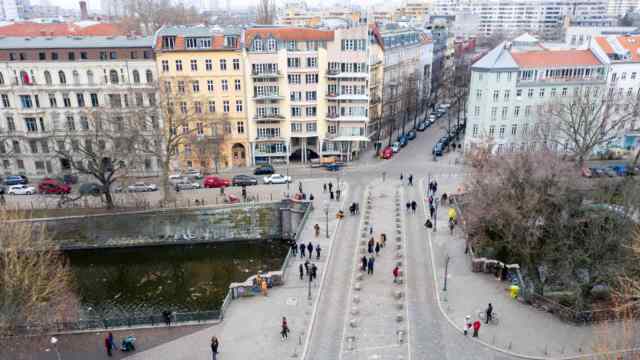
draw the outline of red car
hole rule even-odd
[[[385,159],[391,159],[393,155],[393,150],[391,146],[388,146],[384,148],[382,152],[382,158]]]
[[[43,179],[38,186],[38,191],[43,194],[69,194],[71,191],[71,187],[68,185],[53,179]]]
[[[204,178],[203,187],[206,188],[214,188],[227,187],[231,185],[231,181],[230,180],[215,176],[208,176]]]

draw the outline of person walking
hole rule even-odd
[[[409,213],[411,209],[411,202],[407,201],[406,204],[406,212]]]
[[[299,266],[299,272],[300,280],[303,280],[304,272],[304,267],[302,263],[300,263]]]
[[[432,205],[431,204],[429,210],[430,214],[430,218],[433,219],[434,217],[435,211],[435,207]]]
[[[281,336],[283,341],[287,339],[288,337],[289,330],[288,325],[286,318],[286,317],[283,316],[282,320],[281,329]]]
[[[311,267],[311,280],[314,281],[317,277],[317,270],[318,268],[314,262]]]
[[[380,251],[380,246],[379,242],[376,242],[375,249],[376,256],[378,256],[378,255]]]
[[[367,269],[368,262],[366,256],[363,256],[361,259],[361,271],[366,271]]]
[[[467,315],[465,318],[465,322],[463,328],[463,334],[466,336],[472,327],[471,315]]]
[[[309,195],[309,201],[313,201],[314,200],[314,196],[311,192]]]
[[[481,326],[481,322],[478,320],[476,320],[473,324],[473,337],[478,337],[479,333],[479,330]]]
[[[325,183],[323,183],[323,193],[326,193],[327,189],[327,184]]]
[[[314,225],[315,237],[319,237],[320,233],[320,228],[319,224],[315,223],[317,224]]]
[[[414,200],[413,200],[410,205],[411,206],[412,214],[415,215],[417,207],[417,202]]]
[[[401,171],[400,175],[400,179],[401,185],[405,184],[403,182],[404,176],[403,178],[403,174]]]
[[[303,189],[301,181],[299,181],[298,187],[299,193],[303,193]]]
[[[368,262],[367,266],[368,274],[373,274],[374,270],[374,261],[375,261],[373,256],[370,256]]]
[[[305,274],[309,275],[309,264],[310,264],[309,260],[306,260],[304,264],[305,272]]]
[[[320,258],[321,248],[319,244],[318,245],[317,244],[315,248],[316,254],[316,259],[319,260]]]
[[[297,255],[298,246],[294,239],[293,241],[292,239],[291,246],[291,251],[293,256],[296,257]]]
[[[486,311],[486,324],[490,324],[488,323],[492,320],[493,312],[493,307],[491,303],[489,303],[487,308]]]
[[[373,235],[373,227],[371,224],[369,227],[369,234],[372,235]]]
[[[211,346],[212,356],[212,360],[216,360],[217,358],[219,343],[217,337],[216,338],[215,336],[211,338]]]
[[[300,257],[303,258],[305,257],[305,253],[306,247],[304,243],[301,243],[299,246],[300,253]]]
[[[104,345],[106,349],[107,354],[110,358],[112,355],[112,345],[110,341],[108,335],[104,340]]]
[[[438,187],[437,181],[434,180],[433,191],[434,196],[437,191],[437,187]]]
[[[387,239],[386,233],[382,233],[381,236],[381,246],[383,249],[386,244],[386,237]]]
[[[308,244],[307,248],[308,252],[309,258],[311,258],[313,254],[312,255],[313,251],[313,246],[311,242],[311,240]]]
[[[374,240],[372,236],[368,242],[368,253],[371,254],[373,253],[374,249]]]
[[[333,186],[332,182],[329,182],[328,184],[328,188],[331,193],[333,190]]]
[[[330,200],[334,200],[334,192],[331,190],[329,190],[330,198]]]
[[[397,283],[400,271],[399,266],[396,265],[392,272],[393,274],[394,279],[393,280],[394,283]]]
[[[268,294],[268,286],[266,278],[262,278],[261,281],[260,286],[262,294],[266,297]]]
[[[340,199],[341,194],[341,190],[339,189],[337,189],[336,192],[336,201],[339,201]]]
[[[118,348],[116,342],[114,341],[114,337],[112,333],[113,332],[108,332],[108,339],[112,349],[118,350]]]
[[[411,186],[413,186],[413,176],[411,173],[408,178],[408,184]]]

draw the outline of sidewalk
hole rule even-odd
[[[261,295],[233,300],[225,313],[225,319],[221,324],[216,325],[145,351],[140,351],[127,359],[135,360],[144,359],[163,360],[198,360],[211,359],[210,340],[213,335],[219,339],[220,345],[219,350],[220,358],[229,359],[283,359],[301,355],[321,282],[338,222],[335,217],[335,212],[340,208],[348,190],[344,183],[341,202],[333,201],[329,202],[329,239],[325,235],[325,223],[324,202],[328,200],[328,193],[322,193],[322,185],[327,179],[303,181],[303,190],[314,194],[314,208],[300,237],[304,243],[321,244],[321,257],[317,261],[315,250],[310,261],[318,265],[318,278],[312,284],[311,289],[312,299],[308,299],[308,278],[299,279],[298,266],[306,260],[299,257],[292,258],[287,267],[284,285],[270,289],[267,298]],[[286,316],[290,332],[287,340],[281,340],[280,332],[282,316]],[[321,225],[321,236],[315,237],[313,226],[316,222]]]
[[[609,351],[636,346],[632,341],[638,341],[639,327],[631,333],[637,335],[630,341],[623,336],[620,322],[607,325],[577,326],[563,322],[553,315],[512,299],[506,290],[508,283],[499,281],[491,274],[471,272],[470,257],[464,253],[464,242],[460,228],[456,228],[452,237],[448,228],[448,206],[438,208],[437,225],[437,233],[430,232],[434,265],[437,276],[437,289],[442,310],[451,324],[461,331],[466,315],[470,315],[474,321],[479,311],[484,311],[490,301],[499,316],[499,325],[482,323],[479,340],[488,346],[526,358],[551,359],[592,357],[588,354],[601,351]],[[444,192],[453,194],[461,180],[456,178],[448,178],[438,182],[438,197]],[[447,271],[447,290],[443,291],[445,263],[448,256],[450,260]],[[425,179],[421,186],[426,190]],[[607,347],[602,345],[609,342]]]

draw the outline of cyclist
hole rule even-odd
[[[492,321],[493,312],[493,308],[491,303],[489,303],[487,308],[486,311],[486,324],[487,324],[491,321]]]

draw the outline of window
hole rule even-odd
[[[207,88],[209,92],[213,92],[214,90],[214,81],[212,80],[207,80]]]
[[[228,100],[224,100],[226,101],[223,101],[223,112],[225,113],[229,113],[230,109],[230,105]]]
[[[59,56],[58,58],[58,53],[56,52],[51,52],[51,60],[58,60]]]
[[[6,119],[7,127],[7,131],[12,132],[16,130],[15,121],[14,123],[14,118],[10,116],[7,116]]]
[[[482,95],[482,91],[481,89],[477,89],[476,92],[476,97],[478,100],[481,99]]]
[[[32,108],[33,106],[32,100],[30,95],[19,95],[22,107],[23,108]]]
[[[630,78],[631,80],[636,79],[636,74],[637,74],[636,72],[632,72],[630,75]]]
[[[528,97],[531,98],[532,98],[534,94],[534,90],[533,88],[529,88],[527,92]]]
[[[86,131],[90,130],[89,129],[89,124],[87,116],[81,116],[80,119],[80,126],[81,130]]]
[[[92,93],[90,94],[92,106],[94,107],[98,107],[99,105],[98,95],[96,93]]]
[[[204,124],[202,122],[198,122],[197,124],[196,122],[196,131],[197,135],[204,135]]]
[[[21,152],[20,142],[16,140],[13,140],[12,143],[13,152],[17,154],[20,154]]]
[[[317,98],[317,92],[315,91],[308,91],[305,93],[305,97],[307,101],[315,101]]]
[[[67,108],[71,107],[71,101],[69,95],[70,94],[63,94],[63,103],[65,108]]]
[[[215,101],[209,101],[208,104],[208,111],[211,113],[215,113],[216,111]]]
[[[566,88],[562,88],[561,96],[565,97],[566,95],[567,97],[568,88],[564,87]]]
[[[491,110],[491,119],[494,120],[496,119],[497,113],[497,107],[492,107]]]
[[[56,108],[57,106],[57,99],[55,94],[48,94],[50,106],[52,108]]]
[[[139,70],[133,70],[132,74],[133,76],[133,81],[135,84],[139,84],[140,82],[140,75],[138,71]]]
[[[181,80],[180,79],[177,83],[177,89],[178,93],[184,94],[185,92],[185,82]]]
[[[195,101],[194,104],[194,112],[198,114],[202,113],[202,103],[199,101]]]
[[[198,69],[197,60],[195,59],[191,59],[190,61],[190,65],[191,71],[197,71]]]
[[[7,108],[10,107],[10,103],[9,98],[7,94],[3,94],[0,96],[2,99],[3,107]]]
[[[496,82],[499,82],[501,77],[501,73],[499,72],[497,72],[496,75]]]
[[[494,102],[498,101],[499,97],[499,90],[494,90],[493,95],[493,100]]]
[[[219,65],[220,63],[220,69],[221,71],[225,71],[227,70],[227,66],[226,61],[225,59],[221,59]]]
[[[501,117],[502,119],[506,119],[508,114],[508,107],[504,107],[502,108]]]
[[[293,58],[288,58],[287,61],[287,66],[290,68],[299,68],[300,66],[300,58],[295,57]]]
[[[302,132],[302,124],[300,123],[291,123],[291,131],[295,133]]]
[[[42,153],[44,153],[46,154],[50,152],[49,148],[49,144],[47,140],[42,140],[41,143]]]
[[[141,93],[137,93],[136,92],[135,97],[136,106],[141,107],[144,105],[143,96],[143,94]]]
[[[507,102],[509,101],[510,92],[509,90],[505,90],[504,93],[504,101]]]
[[[479,116],[480,114],[480,106],[475,106],[474,109],[474,116]]]
[[[194,93],[198,93],[200,91],[199,82],[200,81],[196,80],[192,82],[192,89]]]
[[[59,74],[59,80],[60,84],[66,84],[66,76],[64,72],[65,71],[59,71],[58,76]]]
[[[621,80],[626,80],[626,76],[627,76],[626,72],[623,72],[621,75]]]
[[[205,59],[205,70],[208,71],[212,71],[212,60],[210,59]]]
[[[76,95],[78,107],[84,107],[85,105],[84,94],[82,93],[77,93]]]
[[[514,117],[516,120],[519,116],[520,110],[520,106],[515,106],[514,111]]]
[[[187,102],[183,101],[181,101],[179,105],[180,109],[180,112],[183,114],[187,114],[188,111]]]
[[[272,52],[277,50],[277,41],[274,39],[272,38],[267,40],[267,51],[268,51]]]
[[[228,91],[228,80],[223,80],[222,79],[221,84],[222,91]]]
[[[44,52],[39,52],[38,55],[40,57],[38,57],[40,61],[42,61],[46,60],[46,53]]]
[[[35,118],[34,118],[29,117],[24,119],[25,123],[25,127],[28,133],[29,132],[37,132],[38,128],[37,127],[37,122]]]
[[[472,130],[472,135],[473,137],[477,137],[479,128],[477,124],[474,124]]]
[[[312,68],[317,68],[318,66],[318,58],[316,57],[309,57],[305,60],[307,60],[307,67]]]
[[[150,70],[146,70],[146,79],[147,83],[152,83],[154,79],[153,72]]]
[[[148,93],[148,98],[149,106],[155,106],[156,104],[156,100],[155,93]]]
[[[511,135],[516,135],[517,133],[517,124],[512,124]]]
[[[233,59],[232,62],[233,70],[240,70],[240,60],[238,59]]]
[[[317,131],[317,127],[316,123],[307,123],[306,126],[306,131],[309,132],[315,132]]]
[[[310,107],[307,107],[305,110],[306,116],[316,116],[317,110],[318,109],[314,106]]]
[[[544,98],[545,92],[545,88],[540,88],[539,91],[539,96],[540,98]]]
[[[254,51],[263,51],[263,44],[262,40],[258,39],[255,39],[253,42],[253,47]]]
[[[45,71],[44,74],[45,82],[47,85],[51,85],[52,83],[52,77],[49,71]]]
[[[520,99],[522,96],[522,89],[517,89],[516,91],[516,95],[517,99]]]
[[[162,67],[162,71],[164,72],[168,72],[169,70],[169,64],[168,60],[163,60],[161,61]]]
[[[550,95],[553,99],[555,97],[557,93],[556,88],[552,88],[550,91]]]
[[[291,107],[291,116],[294,117],[300,117],[302,112],[300,107]]]
[[[74,117],[72,116],[67,116],[66,119],[66,126],[67,130],[71,131],[75,131],[76,130]]]
[[[182,61],[180,60],[175,60],[175,63],[176,71],[181,71],[183,70]]]
[[[237,80],[234,80],[234,87],[236,91],[240,91],[241,89],[241,81],[239,79],[235,79]]]
[[[306,74],[305,77],[306,83],[309,84],[314,84],[318,83],[319,76],[317,75],[319,74]]]
[[[506,127],[505,125],[502,125],[499,130],[499,136],[500,138],[504,138],[505,131]]]
[[[242,121],[238,121],[236,125],[237,133],[240,134],[244,134],[244,122]]]
[[[99,56],[100,60],[107,60],[107,52],[105,51],[100,51]]]
[[[117,84],[119,83],[119,79],[118,72],[115,70],[110,70],[109,75],[110,73],[110,80],[112,84]]]
[[[291,84],[301,84],[301,75],[299,74],[289,74],[288,77],[288,83]]]
[[[236,103],[236,112],[240,113],[243,112],[243,105],[242,100],[236,100],[235,105]]]
[[[492,137],[495,135],[495,126],[493,125],[489,127],[489,136]]]

